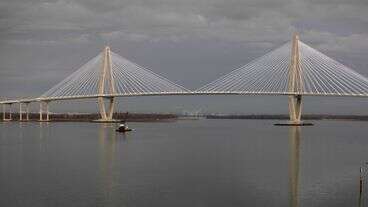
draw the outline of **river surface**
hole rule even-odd
[[[209,206],[214,207],[241,206],[294,207],[298,206],[313,207],[339,206],[343,207],[359,205],[359,167],[368,160],[368,122],[348,121],[314,121],[315,126],[302,127],[272,126],[277,121],[251,120],[204,120],[185,120],[167,123],[129,123],[135,131],[124,134],[115,133],[115,124],[81,123],[20,123],[16,122],[0,123],[0,206],[8,207],[17,206],[47,207],[56,206],[123,206],[196,207]],[[368,206],[367,192],[362,202]]]

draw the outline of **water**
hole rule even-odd
[[[91,123],[0,123],[0,206],[132,206],[220,206],[294,206],[358,206],[358,188],[359,168],[368,158],[367,122],[331,121],[316,121],[314,127],[279,127],[273,126],[274,121],[240,120],[188,120],[171,123],[129,123],[136,131],[122,135],[114,132],[114,125]],[[363,202],[368,204],[365,196]]]

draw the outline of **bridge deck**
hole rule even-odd
[[[195,91],[193,92],[170,92],[148,93],[142,93],[120,94],[104,94],[100,95],[98,94],[94,95],[78,96],[52,97],[44,97],[25,99],[16,99],[12,100],[0,101],[0,104],[28,103],[34,102],[47,101],[54,101],[71,100],[90,99],[102,97],[108,98],[115,97],[128,97],[151,96],[177,96],[200,95],[281,95],[286,96],[291,95],[314,96],[323,96],[346,97],[368,97],[368,94],[348,94],[326,93],[317,94],[315,93],[303,93],[281,92],[253,92],[231,91],[212,91],[214,92],[206,91]]]

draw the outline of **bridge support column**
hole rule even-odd
[[[49,101],[41,101],[40,103],[39,120],[40,121],[50,121],[49,110]],[[46,119],[44,119],[44,112],[46,112]]]
[[[22,104],[24,103],[20,102],[19,103],[19,121],[22,121],[23,120],[23,116],[21,115],[23,115]]]
[[[293,124],[299,124],[303,123],[301,121],[302,101],[302,96],[300,95],[291,95],[288,97],[289,113],[290,123]]]
[[[2,105],[3,115],[3,121],[11,121],[12,119],[12,110],[11,105],[13,104],[8,103],[6,104],[4,104]],[[7,119],[7,105],[9,106],[9,116]]]
[[[113,116],[115,103],[115,97],[111,96],[106,96],[106,90],[111,95],[115,94],[115,85],[113,76],[111,59],[110,48],[106,47],[104,51],[104,54],[103,61],[100,73],[100,76],[98,88],[98,94],[100,94],[100,97],[98,97],[98,102],[99,110],[101,118],[96,121],[103,122],[115,122],[115,120],[113,120]],[[105,99],[109,99],[109,104],[108,111],[106,111],[105,103]],[[105,86],[108,87],[105,91]]]
[[[29,103],[28,102],[24,104],[26,104],[26,120],[29,121]]]
[[[12,120],[12,104],[9,104],[9,120],[8,118],[9,121]]]
[[[2,119],[4,120],[2,121],[5,121],[6,115],[6,109],[5,104],[2,104],[2,114],[3,112],[2,116],[3,115]]]
[[[98,100],[99,110],[101,118],[101,119],[97,121],[106,122],[110,122],[115,120],[113,120],[113,116],[115,105],[115,97],[103,98],[105,97],[99,97]],[[109,105],[107,112],[106,110],[105,103],[105,99],[107,99],[109,100],[108,107]]]
[[[49,114],[49,102],[45,102],[46,110],[46,121],[50,121]]]
[[[106,112],[105,108],[105,104],[104,99],[103,97],[99,97],[98,99],[99,113],[100,111],[101,120],[107,120]]]
[[[109,100],[109,108],[108,115],[108,119],[111,120],[113,119],[113,115],[115,106],[115,98],[113,97],[112,96]]]
[[[43,121],[43,102],[39,102],[40,106],[39,104],[39,121]]]

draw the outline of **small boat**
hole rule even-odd
[[[132,129],[128,128],[129,127],[125,124],[120,124],[118,128],[115,130],[118,132],[123,132],[132,131]]]

